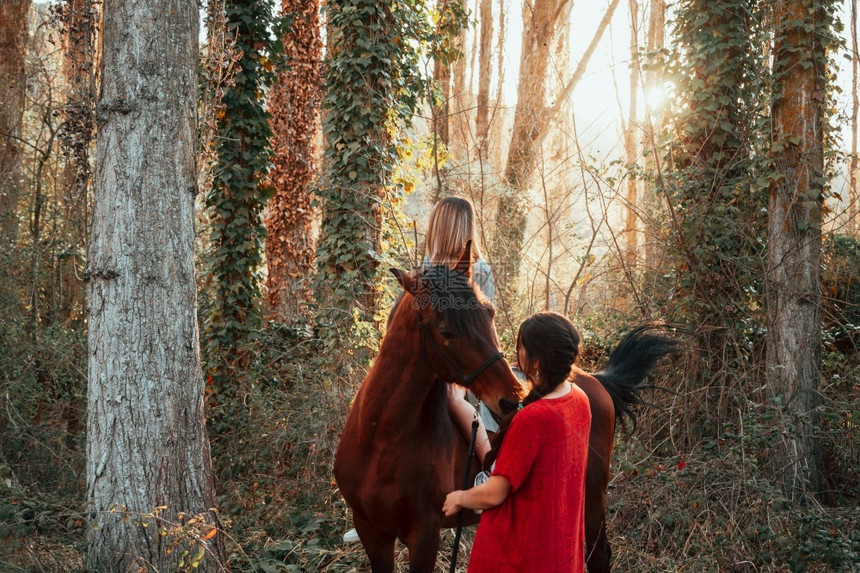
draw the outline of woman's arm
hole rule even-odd
[[[464,508],[480,510],[492,508],[498,506],[506,499],[510,492],[511,486],[507,478],[500,476],[491,476],[486,482],[468,490],[457,490],[448,494],[442,508],[445,516],[452,516]]]

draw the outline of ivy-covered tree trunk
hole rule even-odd
[[[184,565],[199,571],[223,571],[226,567],[223,532],[217,530],[216,502],[204,420],[202,376],[199,351],[194,260],[194,200],[196,192],[198,11],[195,0],[150,0],[146,2],[116,0],[104,5],[103,82],[98,108],[100,125],[97,146],[92,240],[85,277],[88,281],[89,309],[88,341],[87,510],[89,514],[87,571],[173,571]]]
[[[90,146],[93,140],[95,128],[96,70],[97,61],[96,46],[100,8],[93,0],[68,0],[59,7],[63,29],[64,58],[63,73],[67,88],[67,97],[64,109],[64,120],[61,137],[64,153],[68,158],[63,177],[66,190],[66,217],[74,224],[79,245],[85,245],[86,239],[88,213],[87,194],[91,176],[90,157]]]
[[[211,298],[207,312],[206,336],[207,360],[213,380],[210,402],[213,406],[236,402],[235,380],[224,369],[241,362],[247,344],[260,324],[260,271],[265,230],[261,215],[270,194],[266,183],[270,154],[269,139],[271,132],[263,96],[274,66],[269,52],[272,11],[270,0],[225,0],[224,6],[227,31],[241,56],[231,85],[224,90],[217,128],[217,163],[214,167],[212,188],[206,198],[210,219],[209,277]]]
[[[766,372],[768,384],[784,410],[786,427],[781,434],[782,444],[773,452],[776,476],[792,497],[819,492],[821,488],[820,450],[816,436],[818,421],[816,410],[821,402],[819,393],[821,334],[821,242],[822,205],[827,183],[824,167],[826,77],[828,65],[826,43],[835,42],[832,31],[834,2],[818,0],[786,0],[776,4],[774,10],[774,77],[776,84],[772,108],[773,128],[771,154],[776,174],[770,192],[767,244],[768,249],[767,334]]]
[[[269,93],[268,108],[271,115],[273,166],[270,174],[274,195],[268,206],[266,249],[268,311],[270,318],[284,322],[300,320],[305,314],[305,304],[312,299],[309,282],[314,260],[312,184],[317,168],[315,139],[319,129],[319,107],[322,91],[321,63],[322,47],[318,0],[282,0],[281,13],[292,18],[291,30],[284,36],[284,52],[286,67]]]
[[[31,0],[3,0],[0,4],[0,78],[4,78],[0,82],[0,251],[7,253],[12,251],[17,232],[17,208],[22,186],[21,153],[20,139],[21,135],[26,87],[25,62],[25,52],[28,35],[28,13]]]
[[[96,128],[95,107],[97,92],[97,36],[100,19],[100,5],[91,0],[68,0],[58,6],[62,30],[64,52],[63,73],[66,84],[66,96],[60,138],[66,162],[63,172],[63,206],[65,220],[69,222],[71,230],[71,240],[63,255],[59,274],[62,279],[62,300],[59,306],[60,318],[65,321],[77,314],[78,306],[83,306],[84,285],[78,277],[78,261],[84,261],[89,223],[91,169],[90,154]]]
[[[707,408],[723,414],[734,405],[728,386],[739,381],[725,378],[730,371],[748,360],[746,349],[757,324],[755,293],[760,291],[765,223],[761,214],[766,202],[767,175],[761,152],[767,127],[765,100],[767,65],[761,54],[761,44],[767,40],[761,12],[748,10],[747,0],[687,0],[681,4],[675,28],[681,68],[669,70],[677,77],[683,112],[674,116],[674,130],[680,137],[670,150],[671,169],[664,170],[661,190],[667,204],[667,252],[674,258],[682,314],[695,329],[697,343],[709,377],[704,381]]]
[[[414,43],[425,38],[427,24],[419,10],[394,9],[390,0],[334,0],[328,4],[328,39],[324,129],[326,140],[325,185],[319,192],[322,200],[323,216],[317,255],[318,270],[316,287],[320,304],[318,320],[322,335],[331,342],[366,344],[353,336],[375,319],[378,285],[377,271],[384,256],[381,240],[384,209],[392,191],[391,173],[397,161],[396,143],[400,129],[408,123],[424,95]]]

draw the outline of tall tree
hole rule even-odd
[[[550,104],[547,99],[547,73],[554,37],[562,21],[569,0],[537,0],[523,3],[523,35],[514,123],[504,177],[505,186],[499,201],[493,249],[494,262],[504,305],[513,296],[522,254],[527,216],[524,199],[529,177],[534,169],[539,152],[551,121],[576,87],[620,0],[612,0],[576,69],[555,101]]]
[[[766,373],[769,387],[780,399],[789,429],[781,433],[782,445],[774,451],[777,476],[792,497],[820,491],[821,481],[820,451],[816,439],[817,418],[816,410],[821,401],[819,393],[821,333],[821,241],[822,207],[827,181],[824,168],[824,143],[826,136],[824,109],[827,91],[828,56],[826,46],[833,43],[833,14],[836,3],[831,0],[785,0],[774,5],[774,29],[773,72],[776,85],[772,107],[772,136],[771,157],[777,174],[770,188],[767,246],[767,334]]]
[[[453,106],[449,108],[450,115],[449,128],[449,145],[451,149],[451,155],[459,161],[468,161],[468,157],[470,138],[470,130],[469,119],[474,105],[472,101],[471,85],[467,82],[467,69],[469,65],[466,55],[466,31],[469,24],[468,20],[469,12],[465,0],[458,0],[457,13],[461,15],[461,22],[453,44],[457,56],[451,66],[452,70],[451,98]]]
[[[459,90],[463,90],[463,79],[465,75],[463,47],[464,28],[467,22],[467,14],[463,0],[440,0],[438,4],[438,19],[435,32],[431,40],[430,53],[433,59],[433,78],[435,86],[431,96],[434,164],[434,175],[437,181],[433,200],[438,200],[444,193],[444,165],[450,152],[452,118],[461,102]]]
[[[319,104],[321,96],[321,63],[322,47],[318,0],[282,0],[281,9],[283,15],[292,19],[290,31],[284,36],[284,52],[286,67],[270,91],[268,105],[271,116],[273,162],[270,178],[275,193],[268,206],[266,252],[268,272],[267,283],[268,310],[270,318],[283,321],[298,320],[304,313],[302,305],[310,300],[308,277],[312,271],[315,245],[311,235],[314,212],[310,187],[317,170],[315,139],[319,129]]]
[[[17,207],[22,185],[21,154],[20,140],[21,136],[26,86],[25,61],[25,50],[28,33],[28,13],[31,0],[4,0],[0,5],[0,79],[0,152],[0,251],[7,253],[12,251],[12,245],[17,235]]]
[[[90,307],[88,352],[87,499],[91,514],[87,571],[174,570],[187,549],[186,564],[204,571],[222,571],[226,565],[222,533],[216,530],[214,487],[203,410],[203,381],[199,356],[194,259],[194,200],[196,189],[198,10],[195,0],[110,1],[104,5],[103,85],[98,105],[100,128],[97,142],[93,230],[86,274]]]
[[[65,82],[66,101],[63,107],[63,120],[59,135],[65,162],[62,177],[63,194],[61,204],[65,221],[69,224],[68,244],[60,260],[58,274],[62,281],[61,295],[63,300],[58,310],[63,321],[77,315],[77,306],[83,304],[84,284],[79,280],[78,261],[83,260],[87,240],[89,217],[90,185],[92,174],[90,162],[91,147],[95,133],[95,111],[97,76],[97,40],[100,17],[100,4],[90,0],[67,0],[55,6],[62,26],[63,50],[63,74]]]

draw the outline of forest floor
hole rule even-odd
[[[833,488],[833,507],[815,504],[801,505],[785,498],[764,475],[763,458],[774,437],[767,408],[761,405],[723,424],[719,431],[693,438],[688,433],[691,412],[672,406],[678,394],[653,395],[652,408],[643,408],[634,433],[620,432],[612,460],[612,478],[608,493],[608,529],[617,572],[773,572],[816,571],[860,572],[860,465],[851,467],[860,443],[860,394],[832,409],[831,442],[844,448],[832,454],[830,463],[841,467]],[[329,360],[317,352],[310,341],[268,340],[257,364],[245,371],[243,383],[248,390],[248,425],[212,437],[213,461],[217,477],[216,489],[233,570],[272,573],[287,571],[359,572],[370,569],[360,543],[344,544],[342,536],[353,524],[330,470],[347,409],[363,372],[359,367],[351,378],[332,378]],[[0,572],[83,572],[86,541],[84,435],[64,427],[59,404],[56,412],[44,411],[28,425],[2,428],[4,439],[0,461]],[[465,571],[475,528],[466,528],[456,571]],[[436,571],[448,571],[453,534],[445,532]],[[398,544],[398,571],[407,571],[406,549]],[[859,370],[846,364],[856,377]]]

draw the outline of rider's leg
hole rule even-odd
[[[472,424],[477,410],[465,399],[465,388],[455,384],[448,384],[448,409],[455,423],[463,434],[467,441],[471,439]],[[475,453],[482,465],[486,455],[491,449],[490,441],[483,423],[479,414],[478,419],[479,424],[477,430],[475,444]]]

